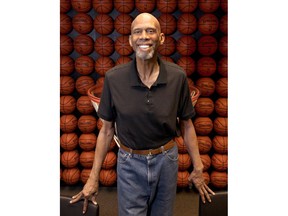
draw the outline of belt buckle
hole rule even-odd
[[[152,156],[152,149],[149,149],[149,151],[148,155],[151,156]]]

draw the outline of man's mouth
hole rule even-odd
[[[148,45],[139,45],[139,48],[142,50],[146,50],[150,48],[150,46]]]

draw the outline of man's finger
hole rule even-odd
[[[96,200],[97,194],[96,193],[92,196],[91,200],[94,205],[97,205],[97,201]]]
[[[70,200],[70,203],[74,203],[79,201],[82,197],[83,195],[82,191],[77,194],[73,196],[72,195],[72,200]]]
[[[83,210],[83,214],[85,214],[87,210],[88,204],[88,198],[84,198]]]

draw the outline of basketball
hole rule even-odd
[[[97,1],[93,0],[93,8],[97,13],[104,14],[110,13],[113,9],[113,0],[105,0]]]
[[[94,108],[90,99],[89,96],[85,95],[80,96],[77,100],[76,105],[78,111],[83,114],[91,114],[94,110]]]
[[[187,80],[189,88],[191,87],[189,86],[195,86],[194,81],[189,77],[187,77]]]
[[[220,97],[228,97],[228,78],[226,77],[222,77],[220,78],[216,81],[215,88],[215,89],[217,93]]]
[[[77,134],[73,132],[74,133],[63,133],[60,137],[60,144],[61,148],[62,148],[67,151],[75,150],[78,145],[78,136]]]
[[[73,72],[74,68],[74,62],[73,58],[72,58],[69,56],[60,56],[60,75],[69,75]]]
[[[178,153],[184,154],[187,153],[187,149],[182,136],[177,136],[179,137],[175,137],[174,139],[177,144],[178,149]]]
[[[123,13],[124,13],[128,14],[134,10],[135,5],[134,0],[114,0],[114,7],[118,12]]]
[[[92,168],[94,159],[95,151],[93,150],[89,151],[83,151],[80,153],[79,162],[84,168]]]
[[[72,19],[66,14],[61,13],[60,16],[60,34],[67,34],[71,32],[73,28],[72,23]]]
[[[73,78],[69,76],[60,76],[60,94],[63,95],[68,95],[72,93],[74,91],[75,87],[75,82]]]
[[[196,31],[197,27],[197,20],[195,16],[193,14],[189,13],[184,13],[180,15],[177,22],[177,28],[180,33],[187,35],[191,34]]]
[[[171,13],[175,12],[175,11],[177,7],[177,0],[157,0],[156,6],[158,10],[162,13]]]
[[[60,117],[60,129],[61,129],[63,133],[70,133],[75,131],[76,130],[78,121],[76,116],[72,114],[65,114]]]
[[[82,133],[79,137],[79,145],[82,150],[86,151],[90,151],[95,150],[95,148],[97,140],[97,135],[96,137],[95,133],[85,133],[87,134]]]
[[[219,22],[217,16],[213,14],[207,13],[208,14],[204,14],[199,18],[198,23],[198,29],[201,33],[205,35],[209,35],[213,34],[217,31],[219,26]]]
[[[220,0],[220,7],[222,11],[227,12],[228,12],[228,0]]]
[[[94,61],[92,57],[83,55],[84,56],[79,56],[75,61],[75,69],[79,74],[84,75],[89,75],[93,72],[94,68]]]
[[[207,171],[210,167],[211,165],[211,159],[209,155],[210,154],[200,154],[200,156],[202,163],[204,167],[203,168],[203,172]]]
[[[100,171],[99,182],[104,186],[111,186],[115,184],[117,180],[117,174],[115,169],[101,169]]]
[[[103,122],[100,118],[97,122],[97,128],[100,132],[100,128],[101,129],[103,125]]]
[[[223,57],[218,61],[217,70],[220,75],[224,77],[227,77],[228,75],[228,58],[224,56],[225,57]]]
[[[177,40],[176,47],[179,54],[183,56],[189,56],[193,54],[196,50],[196,41],[192,36],[184,35]]]
[[[97,119],[92,115],[81,115],[78,120],[78,127],[82,133],[90,133],[94,132],[95,128],[96,130],[97,124]]]
[[[208,97],[199,97],[195,106],[195,110],[198,116],[208,116],[212,114],[214,110],[214,104],[213,100]]]
[[[213,129],[213,121],[208,117],[196,117],[194,121],[194,127],[197,135],[201,135],[205,136],[210,134],[210,133]]]
[[[183,153],[185,154],[178,154],[178,170],[182,171],[186,170],[191,166],[192,162],[190,157],[188,153]]]
[[[183,13],[190,13],[195,11],[198,5],[198,0],[179,0],[177,1],[178,3],[178,10],[182,12]]]
[[[73,96],[69,95],[63,95],[61,96],[60,97],[60,112],[64,114],[69,114],[73,112],[75,110],[76,106],[76,100]]]
[[[113,54],[114,50],[114,42],[110,37],[103,35],[96,39],[94,44],[94,48],[97,53],[102,56],[109,56]]]
[[[207,172],[203,172],[202,175],[204,179],[205,184],[208,185],[210,182],[210,176],[208,172],[206,171]]]
[[[220,21],[219,28],[222,33],[227,35],[228,33],[228,15],[227,14],[223,15],[220,19]]]
[[[90,175],[91,171],[91,169],[89,168],[85,168],[81,170],[80,179],[83,184],[87,184],[86,183]]]
[[[189,56],[181,56],[177,61],[176,63],[181,67],[182,67],[186,74],[186,76],[190,76],[191,75],[195,72],[196,64],[193,58]]]
[[[117,38],[114,45],[115,47],[116,52],[120,55],[125,56],[131,55],[133,52],[133,48],[130,46],[129,41],[129,36],[125,35],[122,35],[118,37]]]
[[[204,35],[199,38],[197,43],[198,49],[197,49],[200,54],[205,56],[209,56],[214,54],[217,51],[218,47],[218,43],[215,37],[214,37],[210,35]]]
[[[156,5],[156,0],[135,0],[135,5],[136,9],[140,12],[148,12],[148,13],[153,11]]]
[[[68,55],[72,53],[74,49],[73,40],[70,36],[66,35],[60,35],[60,55]]]
[[[60,0],[60,13],[67,13],[71,8],[71,4],[70,0]]]
[[[168,36],[174,33],[177,29],[177,22],[175,17],[171,14],[167,14],[163,13],[158,18],[158,20],[160,24],[161,28],[161,32],[162,32],[166,35],[165,39],[166,41],[167,36]]]
[[[94,51],[94,42],[92,38],[88,35],[79,35],[74,38],[74,47],[75,51],[79,53],[80,54],[84,55],[88,55]]]
[[[227,56],[228,54],[228,36],[226,35],[224,36],[222,36],[219,41],[219,51],[223,56]]]
[[[228,167],[228,155],[226,154],[222,154],[214,153],[211,158],[211,164],[213,168],[217,171],[227,171]]]
[[[227,136],[228,134],[228,118],[226,117],[216,117],[214,120],[214,130],[218,135]]]
[[[113,32],[114,28],[114,23],[113,19],[110,15],[106,14],[99,14],[95,16],[94,21],[94,28],[96,32],[102,35],[107,35]]]
[[[133,20],[133,17],[128,14],[126,14],[122,13],[124,14],[119,14],[114,20],[114,26],[116,30],[119,34],[128,35],[131,33],[131,24]]]
[[[201,76],[209,76],[213,75],[216,71],[217,64],[214,58],[207,56],[203,56],[205,57],[199,57],[201,58],[197,60],[197,73]]]
[[[209,153],[210,149],[211,151],[212,145],[212,141],[209,136],[197,136],[198,146],[200,155],[201,154],[205,154]]]
[[[78,33],[82,34],[86,34],[90,33],[93,29],[93,19],[89,14],[83,13],[77,13],[72,19],[72,23],[73,27]]]
[[[79,94],[83,95],[87,95],[87,92],[89,88],[95,85],[95,82],[93,78],[89,76],[81,76],[77,78],[75,84],[76,89]]]
[[[115,141],[115,139],[112,139],[111,143],[110,143],[108,151],[110,151],[114,150],[115,146],[117,145]]]
[[[226,98],[218,98],[215,102],[215,111],[219,116],[223,117],[227,117],[228,115],[228,99]]]
[[[111,169],[115,166],[117,162],[117,158],[116,154],[112,151],[108,151],[106,155],[102,164],[102,168],[105,169]]]
[[[188,171],[187,170],[183,171],[179,171],[178,169],[177,180],[177,187],[182,188],[188,187],[189,184],[188,179],[189,175],[190,175]]]
[[[167,56],[161,56],[160,58],[165,61],[167,61],[173,63],[174,63],[174,61],[171,57]]]
[[[128,56],[121,56],[116,60],[115,65],[115,66],[120,64],[124,64],[129,62],[132,61],[132,60],[133,59]]]
[[[113,68],[115,64],[113,60],[109,57],[105,56],[102,56],[98,58],[95,62],[95,71],[101,76],[105,76],[105,74],[109,69]]]
[[[62,179],[65,183],[69,185],[73,185],[79,182],[80,178],[80,173],[81,173],[79,169],[80,168],[75,167],[73,168],[67,168],[63,170],[62,175]]]
[[[62,152],[61,157],[61,163],[64,167],[69,168],[71,168],[76,167],[79,161],[79,154],[77,150],[72,150],[70,151],[66,151]]]
[[[213,170],[210,175],[210,183],[215,187],[219,189],[221,189],[226,188],[226,187],[228,184],[228,176],[227,172],[223,171],[225,172],[221,172],[214,170]]]
[[[228,137],[226,136],[215,135],[212,140],[212,146],[215,152],[221,154],[227,154],[228,152]]]
[[[201,96],[206,97],[208,97],[212,95],[215,91],[215,81],[210,77],[200,77],[195,83],[196,87],[200,90],[201,94]]]
[[[198,8],[203,12],[206,13],[210,13],[214,12],[219,8],[220,4],[220,0],[199,0],[198,4]]]
[[[169,36],[167,36],[166,35],[165,40],[163,44],[159,46],[158,53],[159,51],[160,55],[166,56],[170,56],[171,55],[175,52],[176,48],[176,41],[173,37]]]
[[[90,0],[71,0],[71,4],[74,10],[78,12],[81,12],[86,13],[90,11],[92,7],[92,1]]]

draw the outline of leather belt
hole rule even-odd
[[[164,145],[160,147],[155,149],[139,150],[134,150],[130,148],[127,147],[121,143],[119,143],[120,147],[121,148],[127,152],[131,153],[131,154],[148,155],[154,155],[159,154],[172,148],[175,146],[175,142],[173,139],[171,140],[167,143]]]

